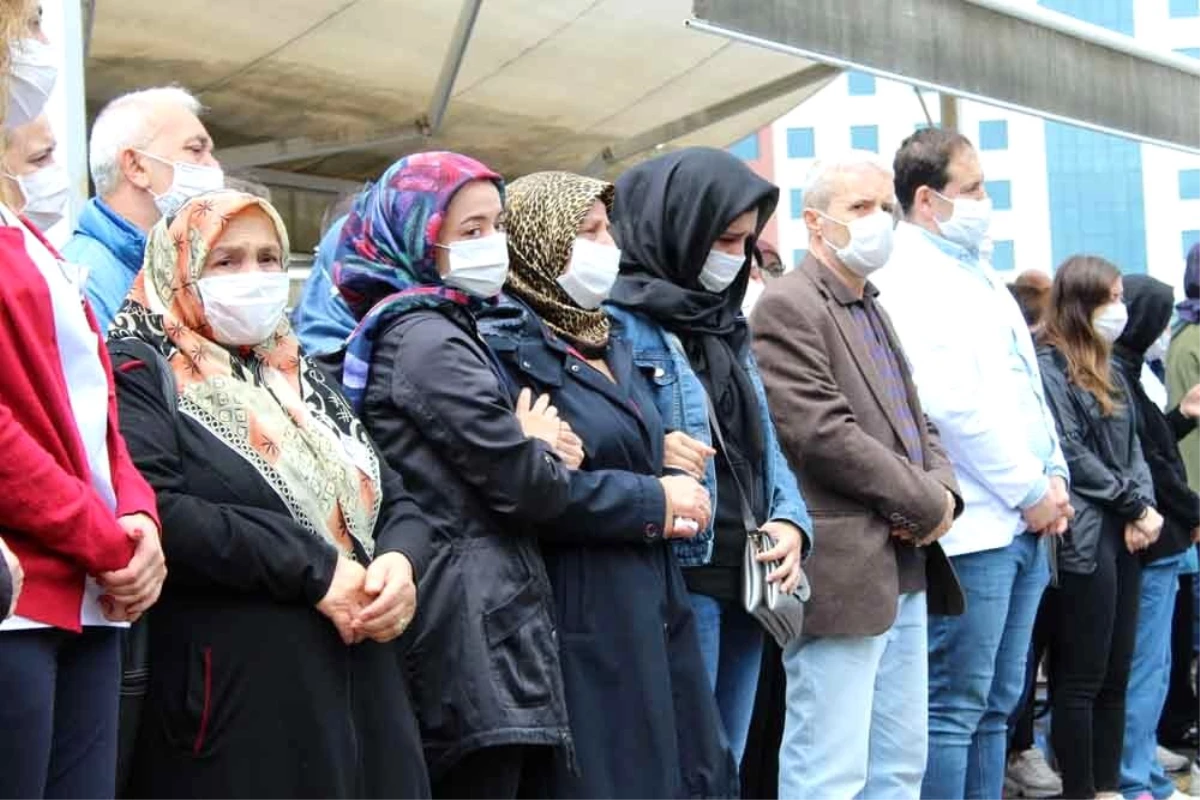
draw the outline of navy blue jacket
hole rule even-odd
[[[587,499],[560,516],[533,526],[540,540],[555,603],[563,677],[579,772],[573,773],[560,763],[549,797],[735,797],[738,793],[737,769],[728,746],[702,659],[694,620],[676,554],[660,535],[666,506],[658,477],[662,473],[664,430],[652,396],[637,371],[629,344],[613,338],[605,358],[615,383],[587,363],[519,301],[508,299],[481,314],[479,330],[504,367],[512,393],[529,386],[536,394],[548,393],[559,412],[584,442],[585,460],[572,481],[590,483],[605,475]]]

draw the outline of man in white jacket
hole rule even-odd
[[[896,193],[906,219],[897,227],[893,257],[875,281],[911,364],[920,399],[939,432],[963,492],[965,511],[941,543],[955,567],[966,596],[966,613],[958,617],[934,617],[929,622],[929,756],[921,793],[924,798],[970,797],[1001,798],[1006,761],[1007,721],[1022,693],[1034,618],[1050,574],[1050,553],[1042,539],[1064,533],[1071,511],[1066,487],[1067,469],[1043,390],[1033,344],[1019,307],[979,252],[989,228],[991,210],[978,157],[970,141],[954,131],[931,128],[918,131],[904,142],[894,160]]]

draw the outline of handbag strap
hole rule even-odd
[[[719,419],[712,401],[707,391],[702,391],[705,397],[711,429],[721,454],[728,464],[733,482],[738,492],[743,524],[748,537],[757,537],[760,531],[760,527],[756,520],[746,492],[734,467],[728,455],[728,449],[719,423]]]
[[[728,456],[728,449],[719,422],[719,417],[707,391],[701,386],[701,392],[704,396],[713,437],[721,453],[729,465],[732,478],[738,493],[743,524],[747,537],[753,539],[760,535],[760,527],[756,520],[746,492],[733,465]],[[663,331],[671,348],[686,362],[687,357],[681,341],[674,333]]]

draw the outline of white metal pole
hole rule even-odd
[[[88,195],[88,150],[86,108],[83,18],[80,0],[42,0],[43,14],[43,28],[57,56],[58,79],[46,111],[59,144],[55,159],[65,164],[72,186],[71,199],[65,219],[46,233],[52,243],[59,247],[69,238]]]

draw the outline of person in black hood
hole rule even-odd
[[[1176,442],[1197,425],[1195,419],[1186,419],[1177,408],[1166,416],[1143,388],[1141,377],[1147,353],[1169,328],[1173,299],[1171,287],[1151,277],[1136,274],[1123,280],[1129,321],[1113,348],[1113,366],[1123,374],[1131,391],[1130,401],[1143,451],[1153,479],[1156,503],[1165,520],[1160,538],[1143,552],[1143,566],[1135,647],[1126,698],[1124,746],[1121,769],[1121,791],[1126,797],[1148,793],[1159,800],[1170,796],[1176,789],[1156,757],[1158,720],[1166,699],[1168,682],[1162,678],[1170,672],[1172,616],[1178,584],[1178,574],[1186,552],[1200,532],[1200,497],[1188,487],[1186,471]]]
[[[743,503],[776,544],[764,560],[781,561],[768,577],[790,592],[801,579],[800,559],[811,523],[795,477],[779,447],[749,343],[749,332],[741,307],[750,277],[751,256],[758,236],[778,204],[778,189],[725,151],[690,147],[644,162],[617,179],[614,236],[622,249],[620,272],[609,303],[614,335],[631,343],[634,359],[652,394],[667,431],[664,466],[700,479],[712,497],[713,521],[693,539],[673,541],[695,611],[706,667],[735,756],[741,759],[749,729],[764,642],[761,628],[741,603],[741,568],[746,539]],[[711,445],[724,440],[720,453]]]

